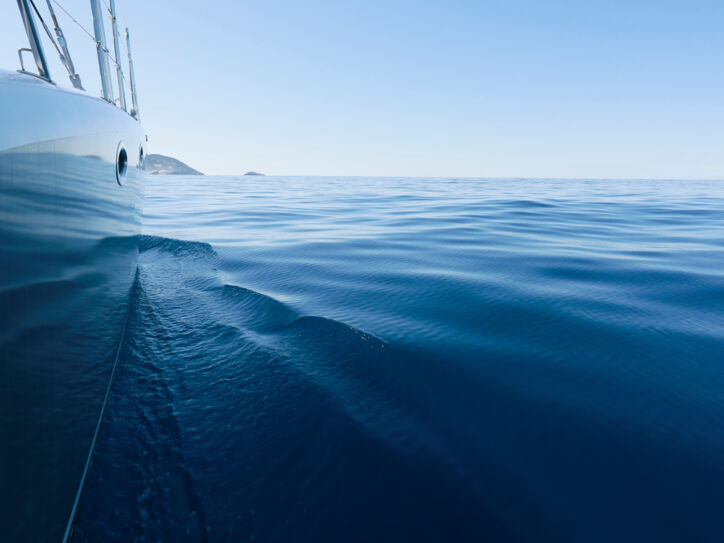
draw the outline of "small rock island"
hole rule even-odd
[[[174,158],[158,154],[150,154],[145,158],[144,165],[145,171],[150,174],[175,175],[205,175],[194,169],[182,162]]]
[[[250,171],[244,174],[246,176],[263,176],[266,174],[256,172],[254,171]]]

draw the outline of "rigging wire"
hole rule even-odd
[[[90,32],[67,10],[60,4],[58,0],[52,0],[52,2],[80,28],[94,43],[98,47],[102,47],[96,39],[94,35]],[[52,35],[44,20],[35,4],[34,0],[29,0],[50,39],[53,45],[63,60],[64,56]],[[102,48],[102,49],[118,67],[119,62],[107,47]],[[111,17],[112,13],[106,1],[107,0],[102,0]],[[125,75],[123,75],[122,79],[124,86],[126,82]]]
[[[47,34],[51,42],[60,56],[61,60],[65,63],[65,57],[60,49],[53,36],[41,15],[34,1],[35,0],[30,0],[30,2],[41,23]]]
[[[84,27],[56,0],[51,0],[79,27],[96,43],[95,37]]]
[[[101,46],[96,40],[95,36],[92,34],[80,23],[56,0],[52,0],[54,4],[56,4],[77,26],[82,29],[89,38],[99,47]],[[103,48],[103,51],[108,54],[115,64],[118,64],[118,61],[108,48]],[[107,6],[104,0],[104,4]],[[110,14],[110,9],[108,8]]]

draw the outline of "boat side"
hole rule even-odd
[[[141,124],[126,112],[105,101],[74,90],[64,89],[30,75],[0,70],[0,214],[0,443],[0,541],[61,541],[74,502],[125,323],[137,262],[144,174],[142,169],[147,143]]]

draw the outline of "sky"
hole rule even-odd
[[[279,175],[337,175],[475,177],[724,178],[724,1],[476,1],[266,1],[116,0],[120,25],[130,27],[141,117],[149,138],[150,152],[167,154],[209,174],[240,174],[250,170]],[[93,41],[56,7],[57,13],[87,91],[101,95]],[[0,68],[18,69],[17,49],[27,45],[15,1],[0,6]],[[88,0],[57,0],[89,31],[92,27]],[[61,85],[70,85],[47,39],[44,43],[53,78]],[[35,0],[42,14],[48,12],[44,0]],[[112,44],[109,20],[105,31]]]

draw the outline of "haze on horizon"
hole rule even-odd
[[[570,1],[420,2],[329,2],[274,1],[258,3],[227,0],[217,2],[116,0],[121,25],[130,27],[142,119],[150,139],[150,151],[175,157],[208,174],[241,174],[249,170],[282,175],[381,175],[402,176],[724,178],[724,35],[721,31],[724,3],[711,1],[630,3],[618,0],[597,4]],[[100,95],[95,50],[91,40],[59,10],[58,15],[82,79],[92,95]],[[0,68],[18,69],[17,49],[27,44],[14,1],[0,6]],[[89,30],[91,26],[88,0],[58,0]],[[68,80],[49,43],[45,43],[54,79],[64,86]],[[105,24],[110,44],[110,23]]]

